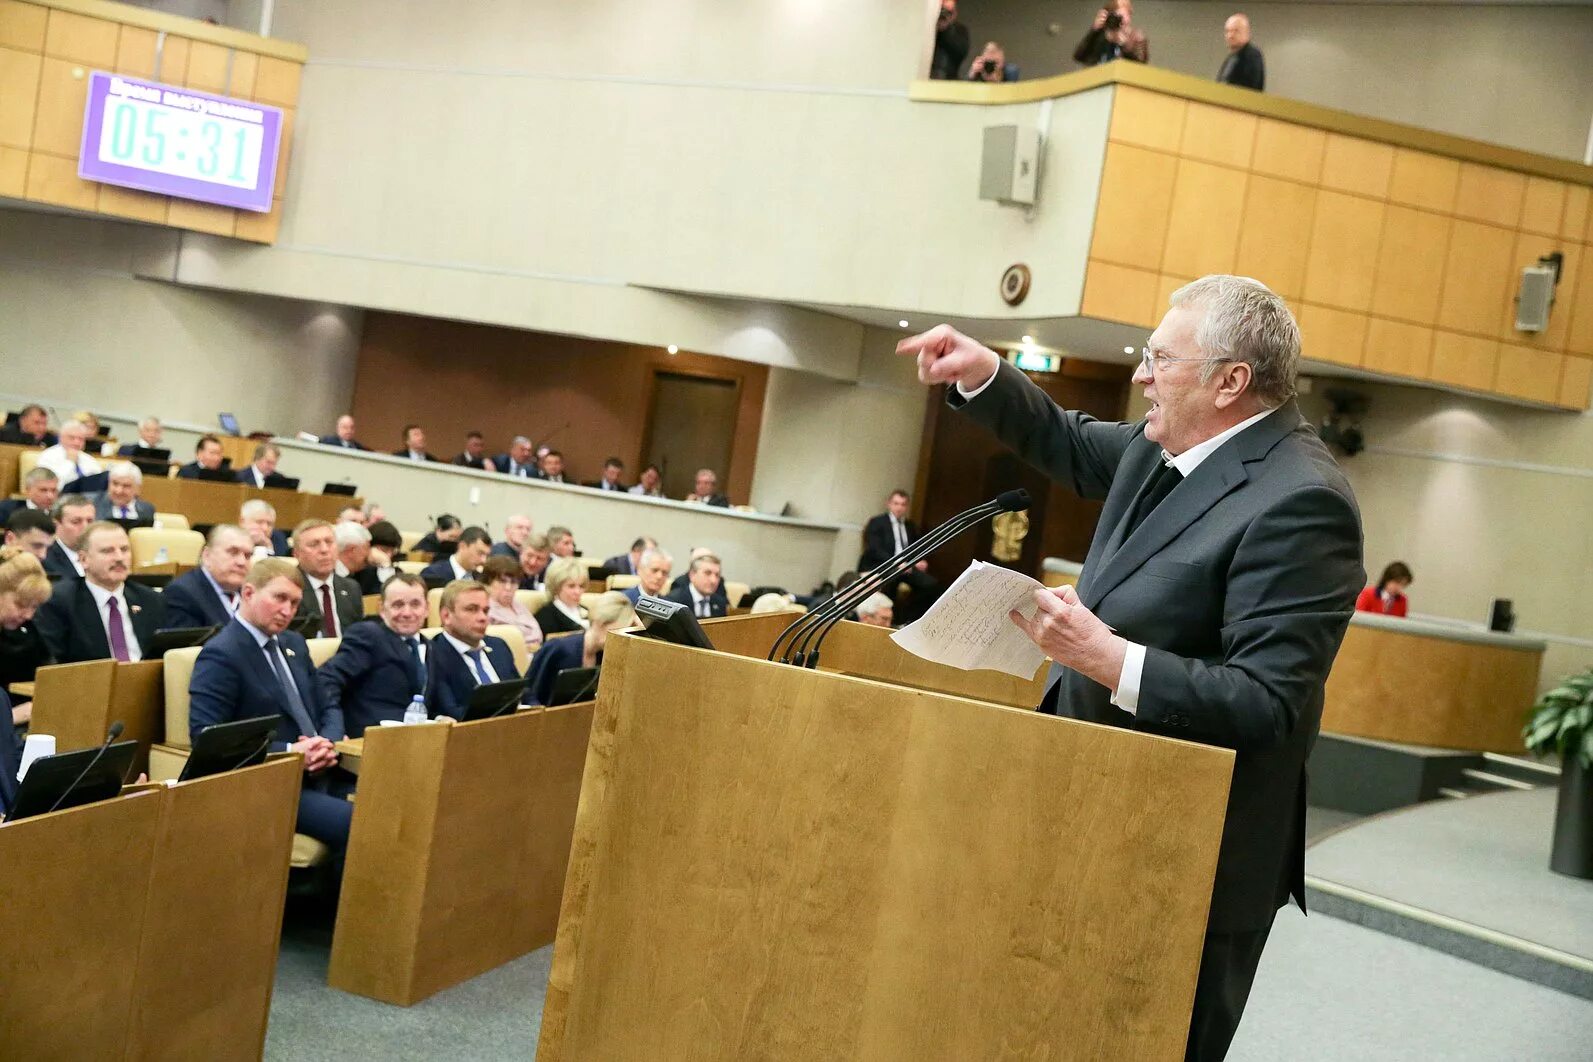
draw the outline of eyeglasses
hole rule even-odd
[[[1160,369],[1165,370],[1171,363],[1217,363],[1232,362],[1236,360],[1232,358],[1216,357],[1181,358],[1154,352],[1148,347],[1142,347],[1140,366],[1147,374],[1154,375],[1156,370]]]

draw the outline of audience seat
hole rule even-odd
[[[329,638],[321,637],[307,639],[307,644],[313,665],[318,668],[324,665],[336,652],[340,644],[340,638]]]
[[[157,563],[162,549],[166,551],[165,562],[189,565],[198,565],[200,553],[204,546],[204,536],[195,531],[147,527],[137,527],[130,532],[132,565],[134,569]]]
[[[550,599],[547,590],[517,590],[515,594],[515,600],[529,611],[534,614],[546,605]]]
[[[191,530],[191,524],[186,515],[167,512],[156,512],[154,518],[156,528],[164,530]]]
[[[37,466],[41,449],[30,449],[18,453],[18,479],[19,485],[23,478]]]
[[[501,625],[496,624],[488,626],[487,635],[500,638],[507,643],[513,656],[516,668],[521,675],[525,674],[531,655],[527,648],[523,634],[518,626],[510,625]]]
[[[440,610],[440,599],[443,588],[437,587],[428,590],[426,595],[427,609],[427,626],[433,628],[441,627]]]
[[[743,599],[750,591],[750,584],[726,580],[723,585],[730,606],[734,607],[742,605]],[[750,602],[746,603],[750,606]]]
[[[421,561],[406,561],[398,561],[394,566],[399,571],[415,575],[419,575],[426,567],[428,563]]]
[[[401,531],[401,550],[406,553],[412,551],[418,542],[422,540],[425,536],[425,532]]]
[[[639,575],[610,575],[606,582],[606,589],[610,591],[621,591],[639,585],[640,581]]]
[[[189,729],[189,686],[194,666],[202,647],[197,646],[170,650],[163,657],[163,675],[165,698],[165,744],[183,750],[190,748]]]

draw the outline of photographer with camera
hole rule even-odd
[[[1075,61],[1087,66],[1097,65],[1119,59],[1148,62],[1148,37],[1132,25],[1132,0],[1108,0],[1107,5],[1097,12],[1090,30],[1081,41],[1074,54]]]
[[[941,8],[937,19],[934,49],[929,78],[941,80],[954,80],[958,78],[958,72],[970,49],[970,39],[967,27],[958,21],[957,0],[941,0]]]
[[[1018,64],[1006,62],[1004,50],[997,42],[989,41],[971,64],[967,76],[967,80],[994,83],[1015,81],[1019,79]]]

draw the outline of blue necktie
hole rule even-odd
[[[276,638],[269,638],[266,644],[266,653],[268,661],[287,699],[288,713],[300,730],[302,736],[314,736],[316,730],[281,650],[280,644]]]
[[[482,663],[481,654],[481,650],[479,648],[468,651],[466,655],[469,659],[478,679],[478,683],[484,685],[490,682]]]

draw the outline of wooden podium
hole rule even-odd
[[[719,652],[683,648],[628,634],[609,639],[540,1033],[539,1062],[587,1062],[651,1058],[762,1059],[1182,1058],[1233,764],[1226,750],[1047,716],[975,698],[979,685],[1010,696],[1025,682],[934,666],[900,651],[881,630],[843,623],[824,645],[823,662],[849,674],[805,671],[761,659],[789,614],[704,623]]]
[[[123,721],[124,729],[121,740],[136,740],[139,744],[130,778],[147,769],[150,744],[163,740],[165,727],[163,669],[161,660],[121,663],[108,659],[42,667],[36,671],[30,732],[55,735],[58,753],[101,745],[112,722]]]
[[[0,876],[0,1045],[0,1055],[40,1060],[187,1058],[257,1060],[262,1053],[275,970],[302,760],[282,755],[256,767],[168,787],[148,786],[119,798],[0,825],[0,865],[15,871]]]

